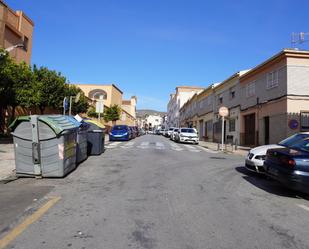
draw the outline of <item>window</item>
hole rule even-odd
[[[251,97],[255,95],[255,82],[252,82],[246,85],[246,97]]]
[[[24,50],[27,51],[28,50],[28,46],[29,40],[27,36],[24,36],[23,44],[24,46]]]
[[[236,122],[235,119],[230,119],[229,122],[229,130],[230,132],[234,132],[236,130],[235,127]]]
[[[301,112],[301,131],[309,131],[309,112]]]
[[[267,74],[267,89],[270,89],[278,86],[278,70],[274,70],[276,71],[273,71]]]
[[[223,102],[223,97],[221,93],[218,97],[218,105],[222,104]]]
[[[229,91],[230,99],[234,99],[235,97],[235,88],[230,88],[230,93]]]

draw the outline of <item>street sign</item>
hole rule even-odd
[[[224,106],[223,106],[219,108],[219,114],[221,117],[225,117],[228,116],[229,112],[228,108]]]
[[[219,108],[219,114],[222,118],[222,135],[221,133],[222,137],[221,146],[221,151],[223,151],[224,147],[224,119],[227,115],[228,117],[229,112],[228,108],[224,106],[223,106]]]
[[[69,102],[67,97],[65,97],[63,101],[63,102],[64,116],[66,112],[69,108]]]
[[[97,101],[96,104],[96,113],[103,113],[104,109],[104,106],[103,101]]]

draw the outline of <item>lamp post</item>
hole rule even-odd
[[[5,49],[6,52],[9,52],[15,49],[16,48],[25,48],[24,44],[17,44],[12,46],[11,46]]]
[[[1,52],[0,55],[0,57],[4,56],[6,51],[6,53],[8,53],[17,48],[25,48],[24,44],[18,44],[14,45],[4,49],[5,52]]]

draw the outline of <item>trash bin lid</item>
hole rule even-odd
[[[60,135],[66,131],[79,128],[78,124],[71,121],[64,115],[39,115],[38,117],[38,121],[40,121],[44,123],[51,128],[56,135]],[[9,127],[13,132],[17,128],[20,123],[25,122],[30,122],[31,118],[31,116],[19,116],[21,117],[17,117]]]
[[[104,125],[96,120],[88,119],[84,119],[85,122],[89,123],[94,124],[98,127],[102,129],[106,128],[105,127]]]
[[[72,122],[82,130],[84,130],[88,129],[90,125],[82,120],[81,122],[75,119],[75,117],[71,116],[66,116],[67,119],[71,122]]]

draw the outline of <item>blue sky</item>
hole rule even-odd
[[[309,32],[309,0],[262,0],[258,1],[224,0],[211,1],[205,0],[113,0],[91,0],[87,1],[75,0],[30,0],[26,1],[8,0],[6,2],[13,10],[22,9],[35,23],[32,63],[62,72],[70,82],[107,84],[114,83],[125,92],[125,96],[138,95],[138,108],[150,108],[165,112],[170,93],[174,91],[177,85],[185,85],[206,86],[214,82],[219,82],[238,71],[253,67],[282,49],[290,46],[290,36],[292,32]],[[308,49],[309,43],[301,46]]]

